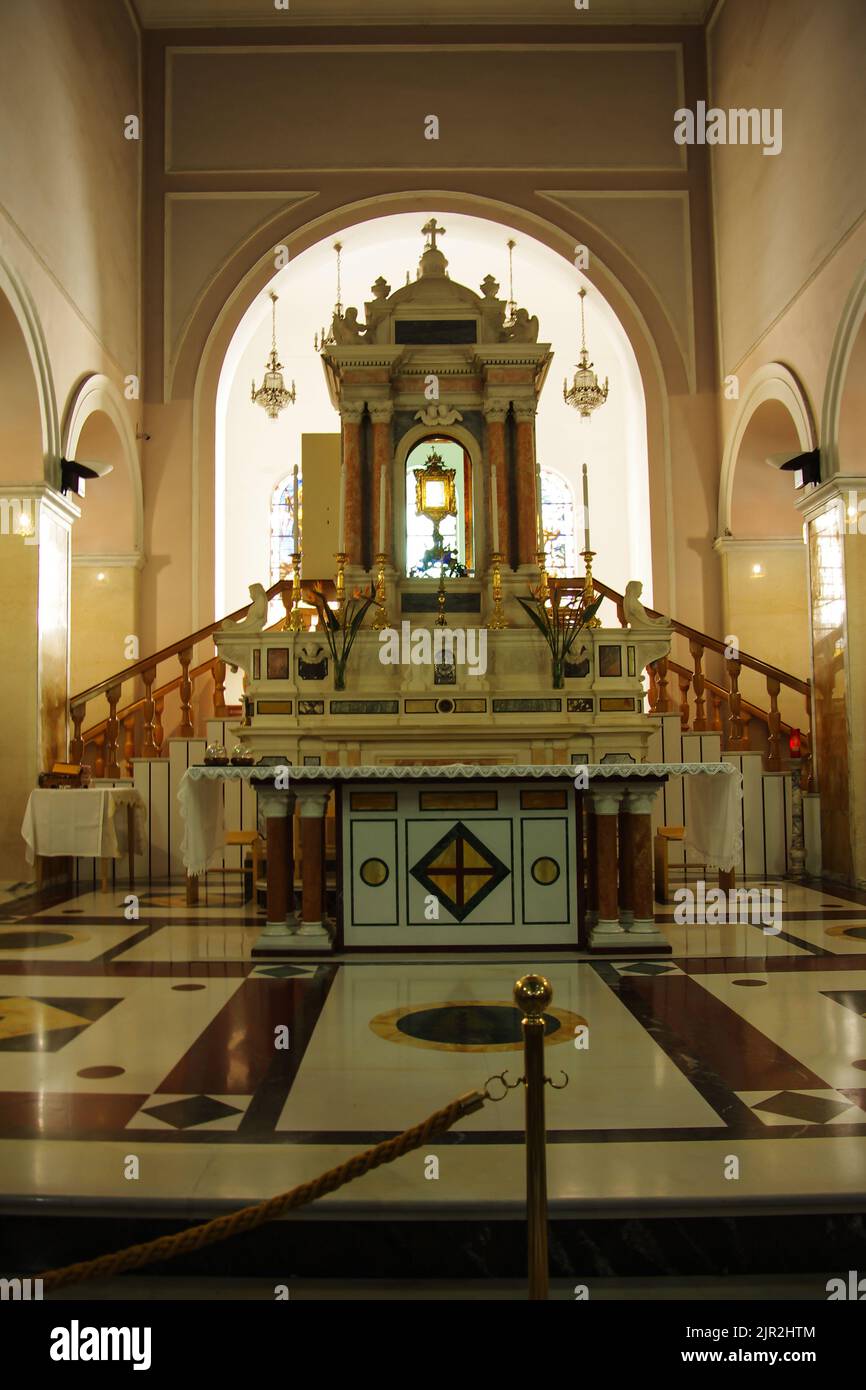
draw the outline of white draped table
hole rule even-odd
[[[47,857],[81,857],[99,859],[102,863],[102,889],[107,890],[107,860],[128,854],[130,886],[134,879],[134,854],[143,852],[146,806],[140,794],[132,788],[114,787],[64,788],[36,788],[30,794],[21,830],[26,846],[26,860],[31,864]]]
[[[742,778],[737,768],[727,763],[616,763],[596,765],[488,765],[313,767],[286,766],[276,787],[279,766],[191,766],[180,783],[177,800],[184,825],[182,853],[189,880],[201,875],[224,842],[223,787],[226,780],[243,779],[257,785],[268,828],[268,906],[266,934],[274,945],[291,937],[317,937],[320,944],[331,945],[324,910],[323,819],[330,790],[357,783],[541,783],[572,782],[588,817],[589,887],[585,916],[589,946],[605,949],[625,948],[624,935],[630,936],[630,950],[639,936],[642,949],[669,949],[654,922],[650,817],[655,794],[666,779],[685,778],[686,844],[697,859],[726,871],[733,869],[742,839]],[[292,887],[294,858],[291,824],[296,798],[300,803],[304,867],[302,913],[296,914]]]

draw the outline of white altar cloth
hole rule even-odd
[[[727,871],[734,867],[742,841],[742,777],[737,768],[727,762],[634,764],[619,762],[596,765],[483,765],[461,764],[421,766],[289,767],[289,783],[388,780],[480,780],[573,779],[584,770],[591,782],[599,780],[663,779],[681,776],[686,778],[686,820],[685,843],[698,860]],[[184,864],[191,877],[205,873],[211,859],[224,845],[223,799],[221,783],[227,780],[272,781],[277,770],[274,765],[212,766],[191,766],[182,778],[177,794],[184,830],[181,849]]]
[[[117,858],[127,852],[127,815],[118,813],[132,806],[134,814],[134,848],[136,853],[143,853],[146,806],[140,794],[132,788],[99,787],[95,788],[37,788],[30,793],[21,831],[27,846],[26,859],[32,865],[36,856],[47,857],[70,856],[74,857]]]

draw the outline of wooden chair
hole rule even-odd
[[[684,826],[660,826],[656,833],[654,844],[654,863],[655,901],[661,904],[666,904],[670,901],[669,892],[669,872],[668,847],[671,842],[682,842],[684,838]],[[735,871],[720,871],[718,877],[719,887],[726,891],[735,887]]]

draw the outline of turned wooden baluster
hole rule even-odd
[[[651,664],[646,667],[646,671],[648,678],[648,688],[646,694],[649,710],[651,714],[656,712],[658,697],[658,687],[656,673],[653,665]]]
[[[156,695],[154,703],[153,741],[156,751],[155,756],[161,756],[161,751],[164,739],[164,730],[162,720],[165,696],[161,695]]]
[[[192,721],[191,705],[192,685],[189,676],[189,668],[192,657],[192,649],[188,648],[178,654],[182,672],[182,678],[180,687],[181,721],[179,732],[179,737],[192,737],[194,733]]]
[[[704,645],[693,639],[689,643],[690,653],[693,659],[694,671],[692,678],[692,685],[694,693],[694,717],[692,725],[693,730],[699,732],[705,731],[708,727],[705,710],[705,680],[702,670],[702,663],[704,652]]]
[[[721,714],[721,706],[723,697],[721,693],[710,687],[709,694],[711,706],[711,714],[709,726],[711,731],[722,733],[723,729]]]
[[[143,758],[153,758],[158,756],[158,750],[155,739],[155,704],[153,696],[153,686],[157,670],[153,667],[143,670],[142,676],[145,692],[143,715]]]
[[[676,708],[668,692],[668,661],[665,656],[653,663],[658,681],[658,697],[655,712],[659,714],[664,714],[674,712]]]
[[[691,682],[691,677],[689,673],[681,671],[678,675],[678,680],[680,692],[680,714],[681,730],[684,732],[688,730],[690,717],[689,694]]]
[[[74,764],[82,764],[84,747],[82,736],[82,726],[86,711],[86,704],[71,707],[70,713],[73,726],[73,733],[69,748],[70,762]]]
[[[94,741],[96,746],[96,753],[94,761],[94,774],[96,778],[103,778],[105,775],[105,736],[104,733],[97,736]]]
[[[213,684],[213,713],[215,718],[224,718],[226,713],[225,692],[226,664],[221,660],[216,660],[212,668]]]
[[[730,689],[728,698],[729,710],[727,747],[732,750],[741,749],[746,746],[743,740],[743,726],[741,716],[741,697],[738,687],[741,665],[740,661],[735,659],[726,659],[726,667],[728,672]]]
[[[113,686],[106,693],[109,710],[105,739],[105,760],[106,770],[105,775],[109,778],[117,778],[120,774],[118,759],[119,725],[117,717],[117,707],[122,691],[121,686]]]
[[[751,725],[752,715],[746,711],[741,711],[740,717],[742,722],[743,732],[741,743],[741,749],[746,750],[751,750],[752,745],[751,738]]]
[[[131,778],[133,774],[133,767],[132,760],[135,755],[135,714],[125,716],[123,723],[124,731],[124,759],[126,775]]]
[[[778,696],[780,692],[780,682],[775,678],[767,676],[766,682],[770,703],[767,721],[768,731],[768,741],[766,765],[768,771],[781,771],[781,741],[780,736],[781,718],[778,706]]]

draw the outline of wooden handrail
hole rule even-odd
[[[71,697],[69,701],[70,707],[81,705],[159,664],[163,661],[193,648],[223,626],[224,622],[239,620],[248,610],[251,604],[247,603],[227,616],[214,621],[196,632],[125,668],[93,686]],[[279,580],[266,591],[269,601],[281,594],[291,590],[291,581]]]
[[[737,660],[743,665],[781,683],[803,695],[810,695],[810,683],[746,653],[740,649]],[[724,656],[727,644],[674,619],[670,619],[671,626],[678,634]],[[623,607],[623,595],[601,582],[593,575],[593,584],[596,590],[616,603],[621,626],[625,626]],[[656,610],[646,608],[647,613],[654,617],[664,616]],[[573,587],[575,592],[582,590],[582,584],[577,580]],[[567,586],[564,591],[568,593],[571,589]]]

